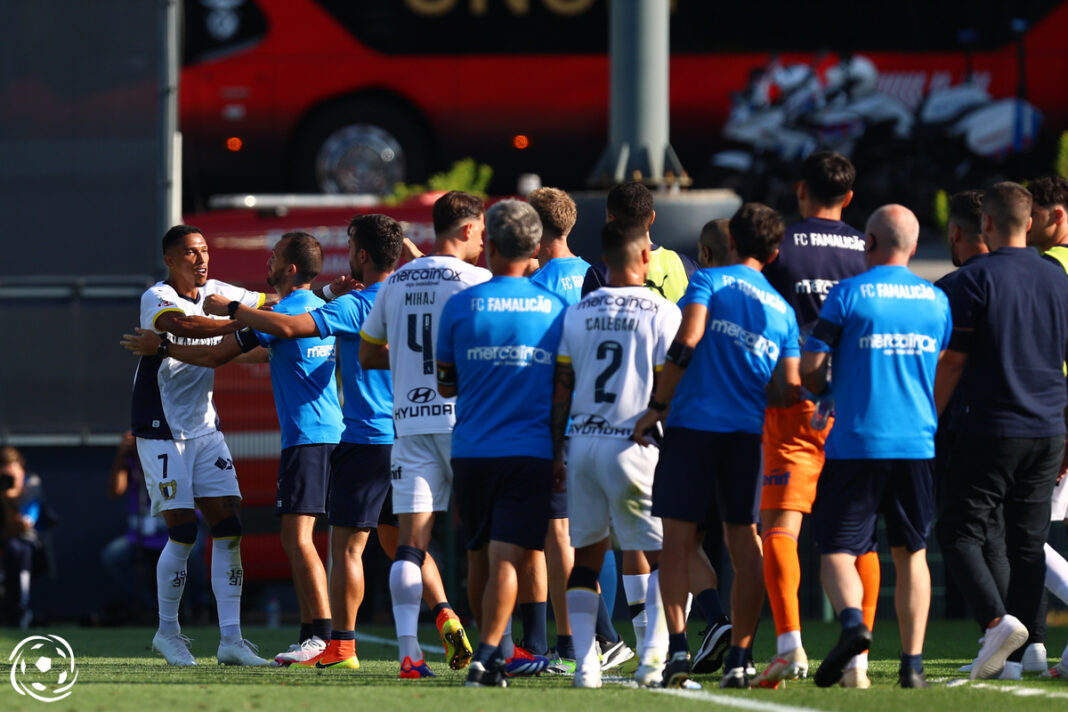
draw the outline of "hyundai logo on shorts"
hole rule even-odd
[[[436,393],[433,389],[425,387],[419,387],[411,390],[407,393],[407,397],[410,402],[417,403],[427,403],[433,401],[436,397]]]

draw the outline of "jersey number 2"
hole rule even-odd
[[[623,348],[620,343],[613,341],[604,341],[599,344],[596,353],[597,360],[609,359],[608,363],[595,380],[595,388],[594,399],[596,403],[614,403],[617,398],[616,394],[605,390],[605,386],[608,380],[620,367],[622,363]]]

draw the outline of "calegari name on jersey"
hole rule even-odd
[[[214,369],[182,363],[174,358],[141,357],[134,378],[132,410],[132,433],[139,438],[185,440],[205,435],[217,429],[217,414],[213,401]],[[265,295],[214,280],[207,280],[194,300],[178,294],[168,283],[161,281],[150,287],[141,297],[140,328],[157,330],[156,319],[166,312],[176,312],[183,315],[204,316],[203,303],[207,295],[219,294],[231,301],[237,301],[256,309],[264,303]],[[170,341],[180,344],[216,344],[223,338],[194,339],[170,335]]]
[[[490,272],[453,256],[431,255],[413,260],[396,271],[384,283],[361,329],[361,338],[376,344],[389,344],[390,369],[393,377],[393,417],[397,435],[451,432],[455,422],[455,398],[442,398],[437,391],[435,349],[437,341],[440,315],[446,301],[457,292],[490,279]]]
[[[602,287],[589,294],[566,311],[558,360],[572,365],[575,373],[575,385],[572,398],[570,436],[620,437],[629,438],[638,419],[645,411],[651,395],[654,374],[663,367],[667,350],[681,324],[681,312],[675,304],[643,286]]]

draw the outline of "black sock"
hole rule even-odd
[[[718,590],[714,588],[708,588],[698,593],[696,597],[696,601],[704,614],[706,622],[709,627],[721,622],[725,617],[720,603]]]
[[[599,604],[595,631],[597,635],[613,644],[618,642],[620,638],[612,623],[611,615],[604,600],[603,596],[598,597]]]
[[[673,656],[677,652],[688,652],[688,642],[686,633],[671,633],[669,636],[669,656]]]
[[[917,673],[923,673],[922,654],[912,655],[901,654],[901,668],[909,667]]]
[[[453,610],[451,605],[447,602],[442,602],[435,605],[432,612],[435,618],[444,610]]]
[[[300,627],[299,637],[298,644],[301,644],[305,641],[311,638],[313,634],[312,629],[312,623],[307,623],[301,622]]]
[[[540,602],[532,602],[519,604],[518,609],[520,620],[523,627],[523,638],[524,646],[535,655],[544,655],[548,649],[546,624],[547,604],[544,600]]]
[[[327,618],[325,619],[313,619],[311,626],[312,635],[317,636],[323,641],[327,641],[331,639],[332,619]]]
[[[557,653],[561,658],[565,658],[571,660],[575,660],[575,651],[572,635],[562,635],[558,634],[556,648]]]

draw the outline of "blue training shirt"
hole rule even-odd
[[[272,385],[281,432],[282,448],[311,444],[335,444],[339,442],[341,430],[341,416],[335,377],[335,343],[333,338],[314,338],[282,339],[256,331],[258,342],[269,350]],[[297,289],[274,305],[274,311],[281,314],[297,314],[309,312],[323,305],[324,301],[307,289]]]
[[[883,265],[839,283],[828,295],[813,333],[805,344],[805,351],[833,353],[832,387],[835,399],[835,421],[825,447],[827,457],[835,459],[927,459],[935,457],[934,436],[937,426],[933,387],[939,354],[948,345],[952,329],[948,299],[941,290],[912,273],[907,267]]]
[[[495,277],[488,282],[471,287],[452,296],[446,303],[441,314],[437,347],[437,360],[455,365],[457,372],[456,424],[453,432],[452,456],[478,458],[523,456],[552,459],[550,420],[554,370],[566,306],[563,299],[525,278]]]
[[[394,440],[392,382],[391,371],[384,369],[364,370],[359,363],[360,330],[373,304],[381,286],[381,282],[367,286],[364,290],[350,292],[335,299],[311,313],[321,335],[336,337],[339,354],[341,381],[344,397],[342,409],[344,429],[341,435],[341,442],[360,444],[391,444]]]
[[[689,286],[678,306],[684,310],[688,304],[701,304],[709,309],[706,329],[672,399],[667,425],[714,432],[762,433],[766,400],[765,388],[780,358],[800,356],[798,324],[793,310],[760,272],[742,264],[728,267],[701,269],[692,276]]]
[[[563,258],[555,258],[550,260],[530,277],[531,281],[544,287],[564,299],[568,306],[575,304],[582,299],[582,288],[587,272],[590,268],[590,264],[579,256]]]

